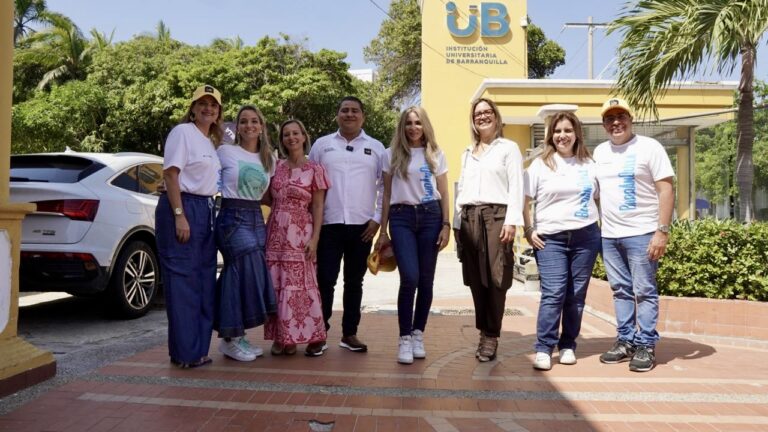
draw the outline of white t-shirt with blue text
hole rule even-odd
[[[535,199],[536,203],[534,215],[536,232],[547,235],[565,231],[579,229],[597,222],[599,216],[597,207],[594,198],[597,194],[595,163],[591,160],[579,162],[575,157],[563,158],[555,152],[553,159],[556,170],[550,169],[541,158],[536,158],[524,174],[525,196]]]
[[[266,171],[261,161],[259,154],[250,152],[235,144],[222,144],[217,151],[221,165],[221,193],[223,198],[231,198],[251,200],[260,200],[269,187],[270,179],[274,174],[274,159],[271,172]]]
[[[411,157],[407,170],[408,176],[407,180],[402,178],[399,172],[393,173],[391,165],[392,149],[388,147],[383,158],[383,171],[392,175],[392,180],[390,204],[403,204],[414,205],[442,199],[437,187],[436,177],[443,174],[447,173],[447,164],[444,153],[440,150],[436,155],[436,165],[434,175],[430,170],[425,157],[425,147],[410,148]]]
[[[659,202],[654,182],[667,178],[674,177],[674,171],[666,151],[658,141],[652,138],[636,135],[627,143],[620,145],[614,145],[609,141],[602,143],[594,150],[593,157],[597,166],[597,178],[600,190],[600,200],[602,219],[602,236],[608,238],[621,238],[646,234],[656,231],[659,223],[658,218]]]

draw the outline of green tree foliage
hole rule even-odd
[[[736,145],[738,133],[736,121],[729,121],[713,127],[698,131],[696,138],[696,189],[710,200],[721,202],[731,197],[737,197],[739,192],[735,180]],[[753,151],[754,173],[754,188],[768,188],[768,108],[764,108],[768,101],[768,84],[758,80],[755,84],[755,95],[756,105],[764,107],[755,111],[755,137]]]
[[[366,60],[378,66],[379,82],[380,90],[386,94],[392,106],[411,103],[419,95],[421,86],[421,55],[422,51],[421,30],[421,11],[416,0],[392,0],[387,17],[382,23],[378,35],[364,50]],[[555,69],[565,63],[565,51],[555,42],[547,39],[540,27],[530,24],[527,33],[529,78],[544,78],[554,72]]]
[[[748,223],[754,218],[752,196],[753,179],[754,97],[753,91],[755,62],[757,46],[768,26],[768,0],[642,0],[628,3],[623,13],[610,27],[609,32],[619,31],[625,36],[619,47],[617,91],[627,97],[630,104],[639,107],[640,112],[658,116],[655,99],[663,95],[674,79],[693,77],[700,69],[714,69],[720,72],[731,72],[739,65],[741,73],[739,89],[736,156],[734,161],[739,195],[739,219]]]
[[[14,20],[13,24],[14,30],[14,47],[18,46],[19,41],[33,32],[32,24],[43,24],[47,23],[47,6],[45,0],[14,0]]]
[[[382,22],[378,35],[364,50],[366,61],[374,63],[378,66],[378,77],[382,89],[386,92],[390,102],[394,105],[412,100],[420,93],[421,83],[421,12],[416,0],[393,0],[390,4],[388,18]]]
[[[82,79],[53,85],[49,90],[34,90],[34,77],[39,75],[41,68],[33,51],[42,47],[17,49],[14,75],[20,78],[13,114],[13,153],[22,153],[34,151],[63,150],[65,145],[81,150],[159,152],[167,134],[188,109],[190,93],[203,82],[213,85],[223,92],[224,119],[232,120],[241,104],[254,104],[264,111],[274,137],[280,121],[289,118],[300,118],[313,138],[336,130],[335,115],[338,100],[345,95],[358,95],[366,104],[368,113],[366,131],[384,142],[388,141],[394,127],[394,115],[371,85],[355,79],[349,74],[344,54],[327,50],[310,52],[303,41],[295,42],[286,36],[275,38],[265,37],[253,46],[232,47],[225,49],[221,41],[213,41],[210,46],[190,46],[169,38],[145,35],[112,45],[102,34],[101,42],[94,36],[89,64]],[[166,27],[162,34],[170,34]]]
[[[565,64],[565,50],[555,42],[547,39],[542,29],[534,24],[529,24],[527,31],[528,69],[528,75],[530,79],[544,78],[552,74],[556,68]]]
[[[62,15],[48,13],[48,19],[50,26],[26,38],[24,42],[32,49],[27,54],[32,56],[38,64],[42,65],[47,69],[38,83],[37,88],[42,89],[54,82],[63,82],[69,79],[82,79],[85,75],[85,70],[89,63],[92,47],[79,28],[68,18]]]
[[[15,105],[12,112],[12,151],[15,153],[63,151],[67,146],[75,150],[86,151],[101,151],[101,140],[98,133],[107,115],[105,93],[99,86],[87,81],[71,81],[62,85],[54,86],[50,92],[40,92],[33,98]]]

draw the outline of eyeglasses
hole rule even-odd
[[[618,120],[618,121],[622,122],[627,121],[630,117],[627,113],[623,112],[622,113],[615,115],[611,115],[603,117],[603,123],[606,124],[611,124]]]
[[[487,110],[476,112],[472,115],[474,119],[479,119],[484,117],[488,117],[489,118],[495,116],[495,112],[491,109],[487,109]]]

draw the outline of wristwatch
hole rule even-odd
[[[174,208],[174,214],[178,216],[179,215],[183,215],[183,209],[181,208]]]
[[[659,224],[657,230],[663,233],[668,234],[670,231],[670,227],[669,225],[661,224]]]

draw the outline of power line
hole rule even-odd
[[[433,51],[445,60],[447,60],[445,55],[425,42],[421,36],[420,38],[422,45],[428,48]],[[397,21],[391,15],[373,0],[369,0],[370,3],[374,5],[377,9],[383,13],[392,20]],[[460,64],[454,64],[457,66],[475,75],[484,79],[487,79],[488,77],[464,66]]]

